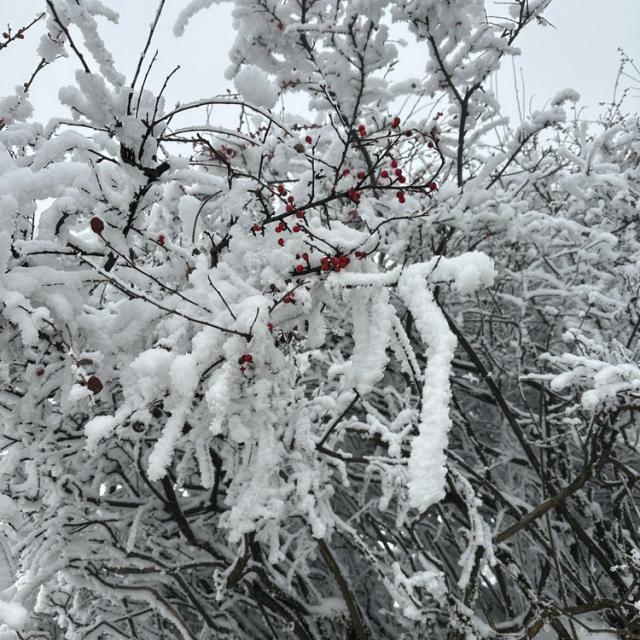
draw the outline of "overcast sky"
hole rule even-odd
[[[517,42],[523,53],[516,61],[515,72],[518,79],[524,77],[524,92],[527,108],[539,108],[560,89],[572,87],[582,95],[582,104],[591,107],[588,114],[596,114],[597,103],[610,100],[620,57],[617,48],[621,47],[640,64],[640,0],[554,0],[545,15],[554,27],[529,26]],[[172,80],[167,95],[170,102],[191,100],[223,92],[229,85],[222,74],[228,63],[228,52],[234,37],[230,15],[230,5],[215,6],[201,13],[191,22],[182,38],[174,38],[172,28],[176,16],[187,0],[169,0],[152,47],[160,49],[155,75],[148,86],[159,87],[167,73],[178,63],[182,68]],[[131,78],[157,4],[155,0],[103,0],[121,15],[121,26],[116,27],[102,20],[102,32],[122,72]],[[24,41],[14,43],[0,54],[0,95],[5,95],[28,78],[37,63],[35,51],[41,28],[36,27]],[[32,91],[32,101],[37,106],[36,117],[43,119],[63,113],[57,98],[58,87],[73,83],[73,73],[78,65],[74,56],[57,62],[42,72]],[[14,28],[27,22],[45,3],[41,0],[0,0],[3,10],[3,24],[9,22]],[[514,69],[508,61],[498,78],[499,95],[506,113],[518,121],[514,87]],[[422,75],[424,61],[421,48],[411,47],[403,52],[402,70],[412,77]],[[628,107],[637,111],[640,104],[640,88]]]

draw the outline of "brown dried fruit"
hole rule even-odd
[[[91,375],[87,381],[87,388],[95,395],[101,392],[103,388],[103,384],[97,376]]]

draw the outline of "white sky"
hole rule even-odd
[[[545,15],[555,28],[532,25],[526,29],[517,43],[524,53],[516,61],[516,75],[520,80],[521,68],[525,83],[524,92],[527,110],[541,107],[559,90],[569,87],[576,89],[582,96],[582,104],[592,108],[587,112],[594,116],[598,102],[610,101],[619,61],[618,47],[622,47],[640,65],[640,0],[554,0]],[[159,48],[159,56],[148,86],[157,89],[176,64],[181,64],[181,69],[172,80],[167,93],[170,105],[179,98],[183,102],[224,92],[230,86],[222,74],[229,63],[227,54],[234,38],[229,5],[215,6],[196,15],[182,38],[174,38],[172,28],[176,16],[187,0],[168,0],[152,49]],[[116,27],[103,20],[101,33],[109,45],[121,71],[131,78],[157,5],[156,0],[103,0],[121,15],[121,25]],[[32,90],[32,101],[36,107],[36,117],[43,120],[53,115],[67,115],[58,103],[57,94],[59,87],[73,83],[73,73],[78,65],[75,56],[56,62],[41,73]],[[41,27],[37,26],[21,41],[0,52],[0,95],[6,95],[12,88],[28,79],[38,60],[35,52]],[[3,10],[3,26],[7,21],[15,28],[29,21],[44,5],[43,0],[0,0]],[[498,91],[505,111],[518,123],[519,119],[515,97],[512,65],[508,61],[498,78]],[[408,76],[422,76],[423,48],[409,47],[402,52],[403,62],[400,68]],[[637,111],[640,104],[640,88],[627,106]],[[231,124],[232,113],[212,115],[214,119]]]

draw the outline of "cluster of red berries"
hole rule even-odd
[[[226,147],[225,145],[221,145],[220,150],[219,152],[223,155],[227,155],[232,158],[236,157],[238,152],[234,149],[230,147]]]
[[[350,258],[344,255],[334,256],[335,257],[330,258],[326,256],[321,259],[320,269],[325,272],[332,270],[338,272],[347,267],[350,262]]]
[[[282,301],[286,304],[295,303],[295,299],[294,301],[295,295],[293,291],[292,292],[288,292],[284,297]]]
[[[286,224],[282,221],[281,220],[277,226],[276,225],[275,232],[277,233],[281,233],[287,229],[287,228]],[[277,242],[279,246],[284,246],[285,242],[284,238],[278,238]]]
[[[306,262],[306,266],[302,264],[298,264],[294,267],[294,271],[298,274],[302,274],[309,265],[309,254],[305,252],[301,254],[296,254],[296,259],[301,259]]]
[[[291,228],[291,232],[296,233],[304,232],[308,233],[304,226],[296,223]],[[284,221],[280,221],[275,228],[275,233],[281,233],[287,230],[287,226]],[[252,226],[252,230],[255,232],[262,230],[261,226],[257,224]],[[285,242],[284,238],[278,238],[277,243],[280,246],[284,246]]]
[[[356,204],[359,203],[361,197],[361,193],[352,187],[347,193],[347,197]]]
[[[403,191],[397,191],[396,194],[397,200],[398,198],[399,203],[404,204],[406,201],[405,195]]]
[[[287,213],[293,212],[295,209],[295,199],[293,195],[287,195],[287,191],[283,184],[279,184],[277,188],[278,194],[283,200],[286,195],[286,202],[285,209]],[[296,217],[300,219],[304,217],[304,211],[296,211]]]
[[[397,160],[392,160],[390,166],[393,171],[393,175],[394,175],[398,182],[402,184],[406,182],[406,176],[404,176],[402,168],[399,167]],[[383,169],[380,173],[380,177],[383,179],[393,179],[389,170]]]
[[[394,173],[398,180],[398,182],[402,183],[406,182],[406,178],[403,174],[403,169],[398,166],[398,162],[396,160],[392,160],[391,165],[391,166],[394,170]]]

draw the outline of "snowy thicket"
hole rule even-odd
[[[237,35],[227,76],[234,93],[171,106],[146,77],[152,58],[147,38],[133,79],[119,71],[98,27],[118,16],[99,0],[46,0],[41,21],[0,41],[9,50],[16,37],[40,38],[38,70],[67,55],[79,63],[74,86],[60,88],[59,119],[34,123],[27,85],[0,101],[0,460],[0,638],[141,638],[352,638],[584,638],[595,628],[630,638],[640,632],[640,560],[637,498],[640,391],[640,243],[638,239],[640,123],[617,103],[597,123],[581,120],[575,92],[565,89],[517,128],[509,126],[491,89],[491,78],[529,24],[543,23],[548,0],[521,0],[498,6],[506,15],[487,17],[484,0],[235,0],[230,3]],[[395,64],[404,53],[391,29],[403,30],[426,65],[422,78],[400,78]],[[212,0],[186,2],[173,31],[188,39],[190,20],[207,20]],[[285,107],[291,93],[308,97],[307,115],[295,115]],[[218,126],[219,107],[238,111],[238,129]]]

